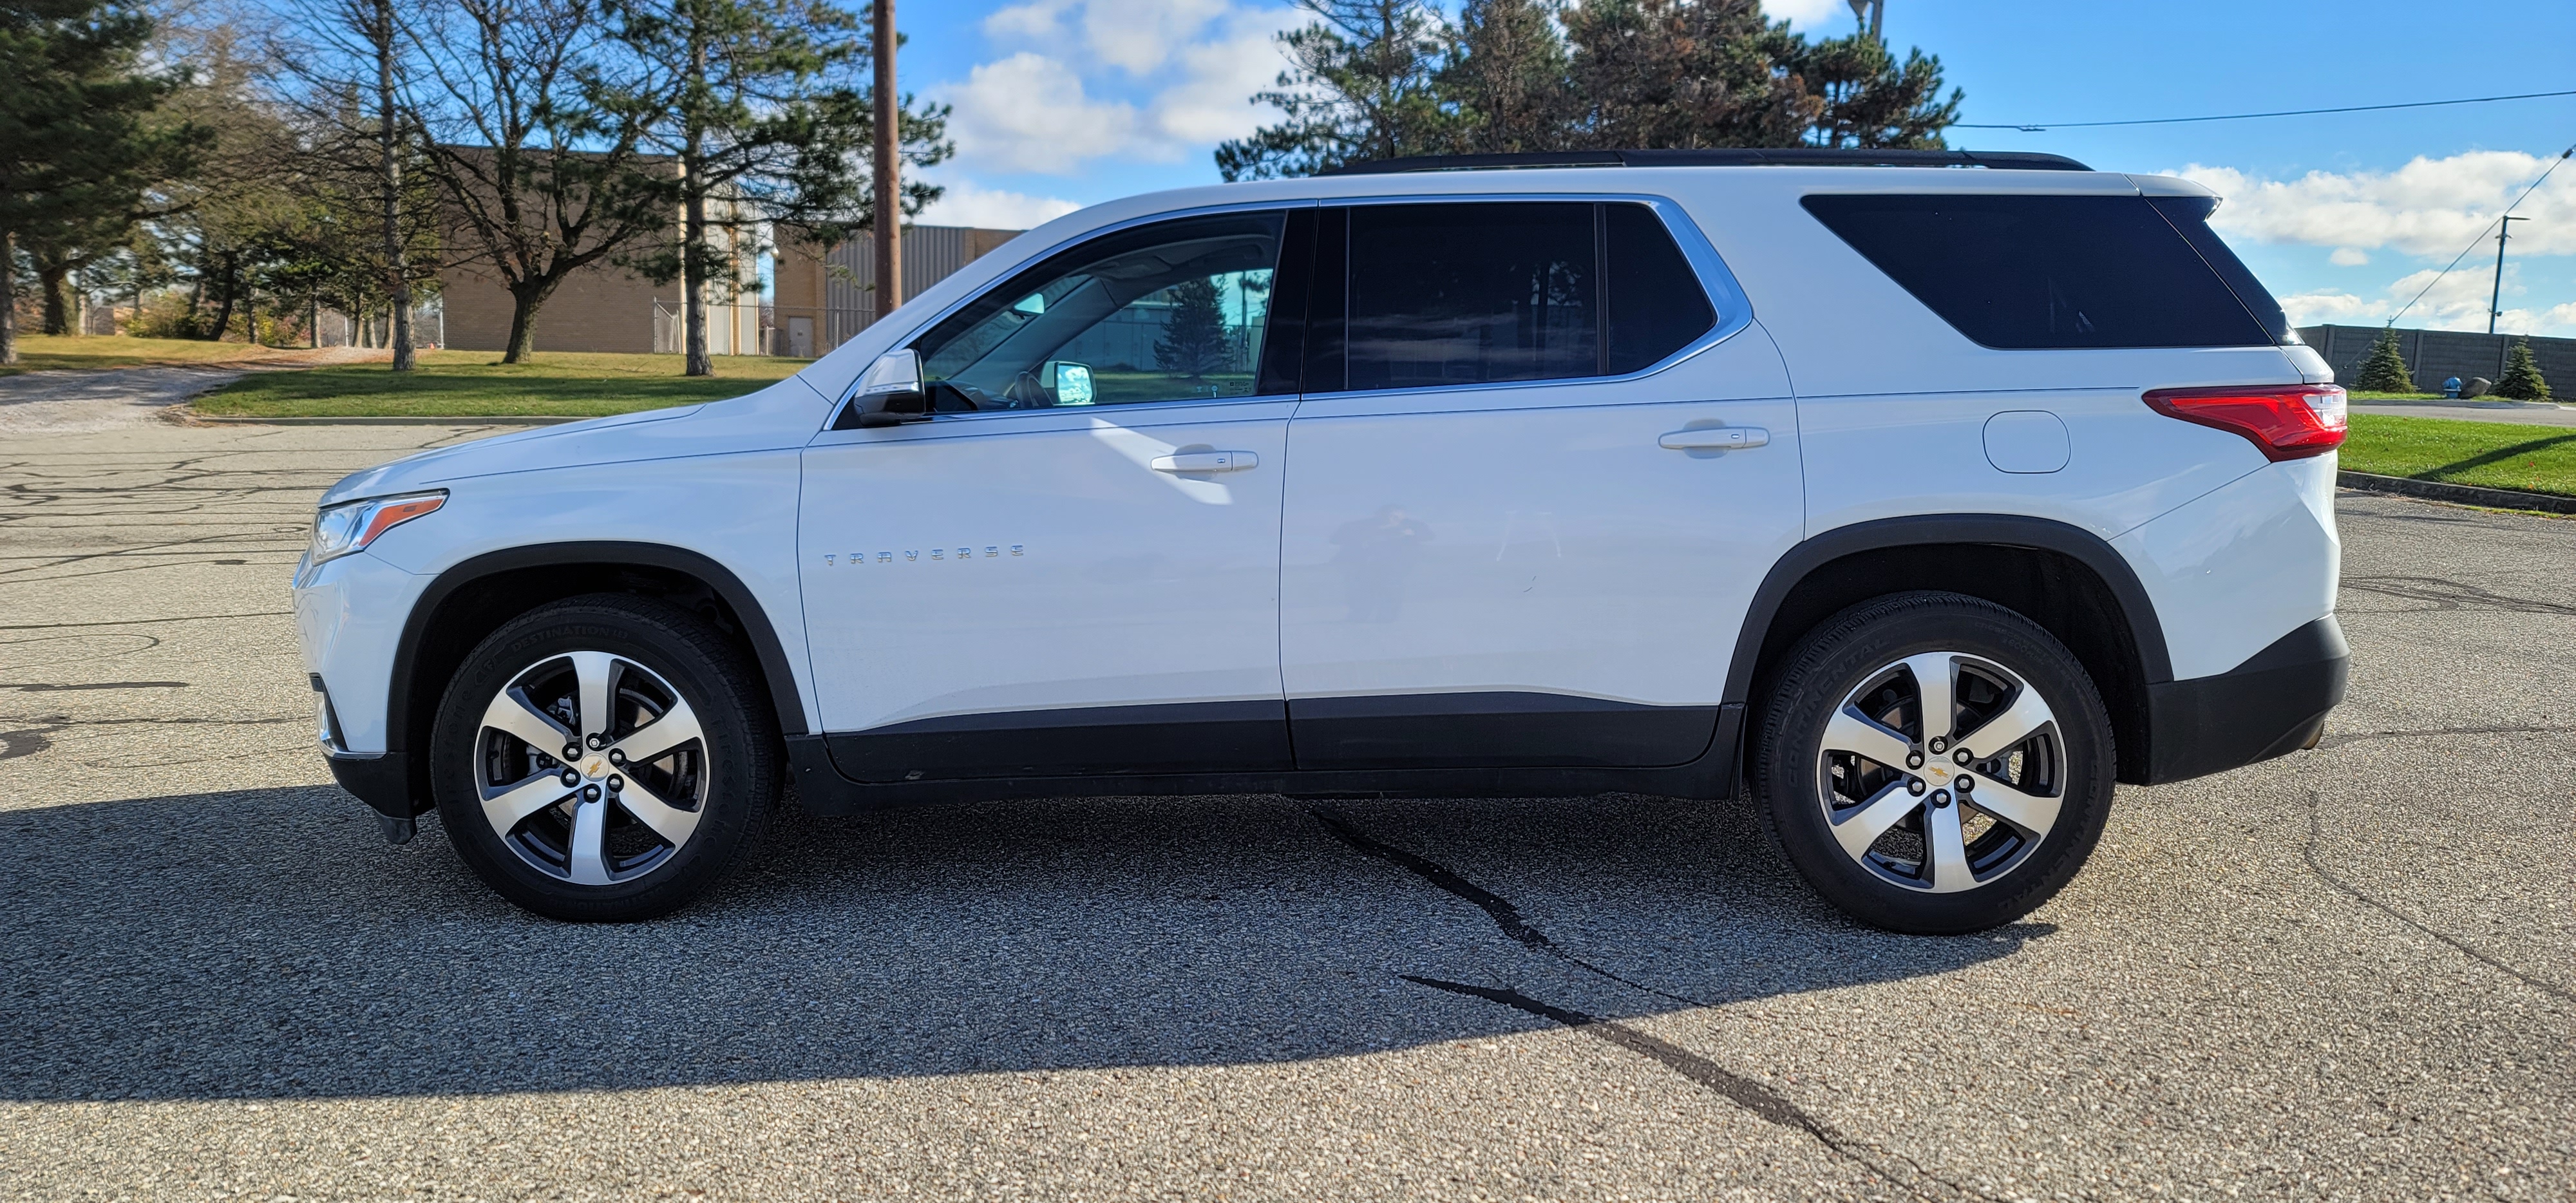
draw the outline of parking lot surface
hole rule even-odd
[[[1275,797],[1046,800],[783,822],[762,865],[677,917],[627,928],[553,925],[503,905],[463,871],[434,823],[394,848],[319,763],[285,590],[317,492],[342,473],[470,429],[189,427],[142,421],[0,441],[0,1198],[1994,1199],[2570,1197],[2576,1165],[2576,524],[2346,494],[2344,619],[2355,649],[2352,695],[2318,750],[2183,786],[2123,790],[2109,834],[2076,883],[2026,922],[1972,938],[1902,938],[1852,926],[1809,896],[1768,847],[1748,805],[1639,798],[1308,804]]]

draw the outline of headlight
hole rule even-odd
[[[441,508],[448,494],[442,490],[357,501],[324,508],[317,515],[307,560],[313,565],[363,550],[380,535],[395,526]]]

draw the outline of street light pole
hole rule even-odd
[[[902,302],[899,171],[900,117],[896,87],[896,60],[897,40],[893,0],[874,0],[873,214],[872,221],[875,255],[874,318],[881,319]]]
[[[2532,219],[2507,215],[2500,220],[2498,240],[2498,254],[2496,266],[2494,288],[2491,294],[2489,335],[2495,334],[2497,320],[2500,316],[2500,300],[2501,276],[2505,261],[2506,247],[2511,222],[2518,220],[2528,221]]]

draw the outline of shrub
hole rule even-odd
[[[2416,391],[2409,368],[2402,355],[2396,330],[2385,327],[2376,340],[2369,354],[2357,370],[2350,387],[2358,391],[2409,393]]]
[[[2517,338],[2508,349],[2506,368],[2493,390],[2494,395],[2521,400],[2548,400],[2551,396],[2550,386],[2537,368],[2536,361],[2526,338]]]

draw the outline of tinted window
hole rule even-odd
[[[2154,197],[2149,203],[2175,227],[2228,286],[2252,316],[2278,344],[2298,341],[2277,301],[2208,226],[2205,219],[2216,209],[2216,199],[2205,197]]]
[[[1696,275],[1660,219],[1647,206],[1632,204],[1602,204],[1607,283],[1607,372],[1619,375],[1644,369],[1697,339],[1714,325],[1717,317]]]
[[[1649,367],[1711,329],[1717,317],[1692,269],[1652,209],[1638,204],[1492,202],[1355,207],[1346,211],[1348,271],[1346,339],[1335,342],[1330,313],[1319,293],[1310,327],[1309,391],[1430,387],[1627,373]],[[1320,228],[1330,234],[1337,214],[1329,210]],[[1330,255],[1318,255],[1318,273],[1328,270]]]
[[[1161,401],[1250,395],[1254,393],[1284,215],[1273,211],[1171,221],[1113,233],[1058,254],[989,291],[915,340],[934,411],[953,412]]]
[[[1351,212],[1349,241],[1348,387],[1356,390],[1439,386],[1598,374],[1596,253],[1593,205],[1580,203],[1394,205],[1356,208]]]
[[[2272,345],[2275,341],[2198,250],[2144,198],[2134,196],[1935,195],[1811,195],[1802,201],[1812,214],[1962,334],[1987,347],[2015,349]]]

